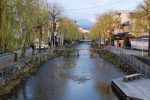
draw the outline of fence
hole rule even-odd
[[[112,46],[108,46],[104,48],[104,49],[116,54],[118,56],[122,59],[125,63],[133,68],[142,75],[147,78],[150,78],[150,66],[142,62],[135,57],[126,53],[127,52],[123,52],[125,51],[121,48],[116,47]]]

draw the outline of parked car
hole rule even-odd
[[[41,49],[48,49],[48,44],[45,44],[42,40],[41,45]],[[39,49],[39,42],[36,42],[35,45],[36,49]]]

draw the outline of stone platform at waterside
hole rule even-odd
[[[113,92],[117,95],[120,100],[150,100],[150,79],[145,79],[141,76],[138,74],[135,74],[127,76],[121,78],[115,79],[112,81],[111,85]]]

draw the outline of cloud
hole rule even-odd
[[[84,20],[88,20],[92,22],[95,22],[95,19],[96,15],[103,14],[101,13],[107,12],[111,10],[131,10],[135,8],[138,3],[140,3],[144,0],[55,0],[56,1],[59,3],[61,3],[65,10],[65,15],[75,20],[81,20],[81,19],[86,23]],[[48,0],[49,2],[54,1],[54,0]]]

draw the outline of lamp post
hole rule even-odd
[[[98,38],[99,42],[99,46],[101,46],[101,32],[99,30],[99,40]],[[100,22],[98,22],[98,27],[100,27]]]
[[[143,52],[144,46],[143,48],[144,42],[142,38],[142,55],[143,57]]]
[[[99,46],[101,46],[101,33],[99,33]]]

